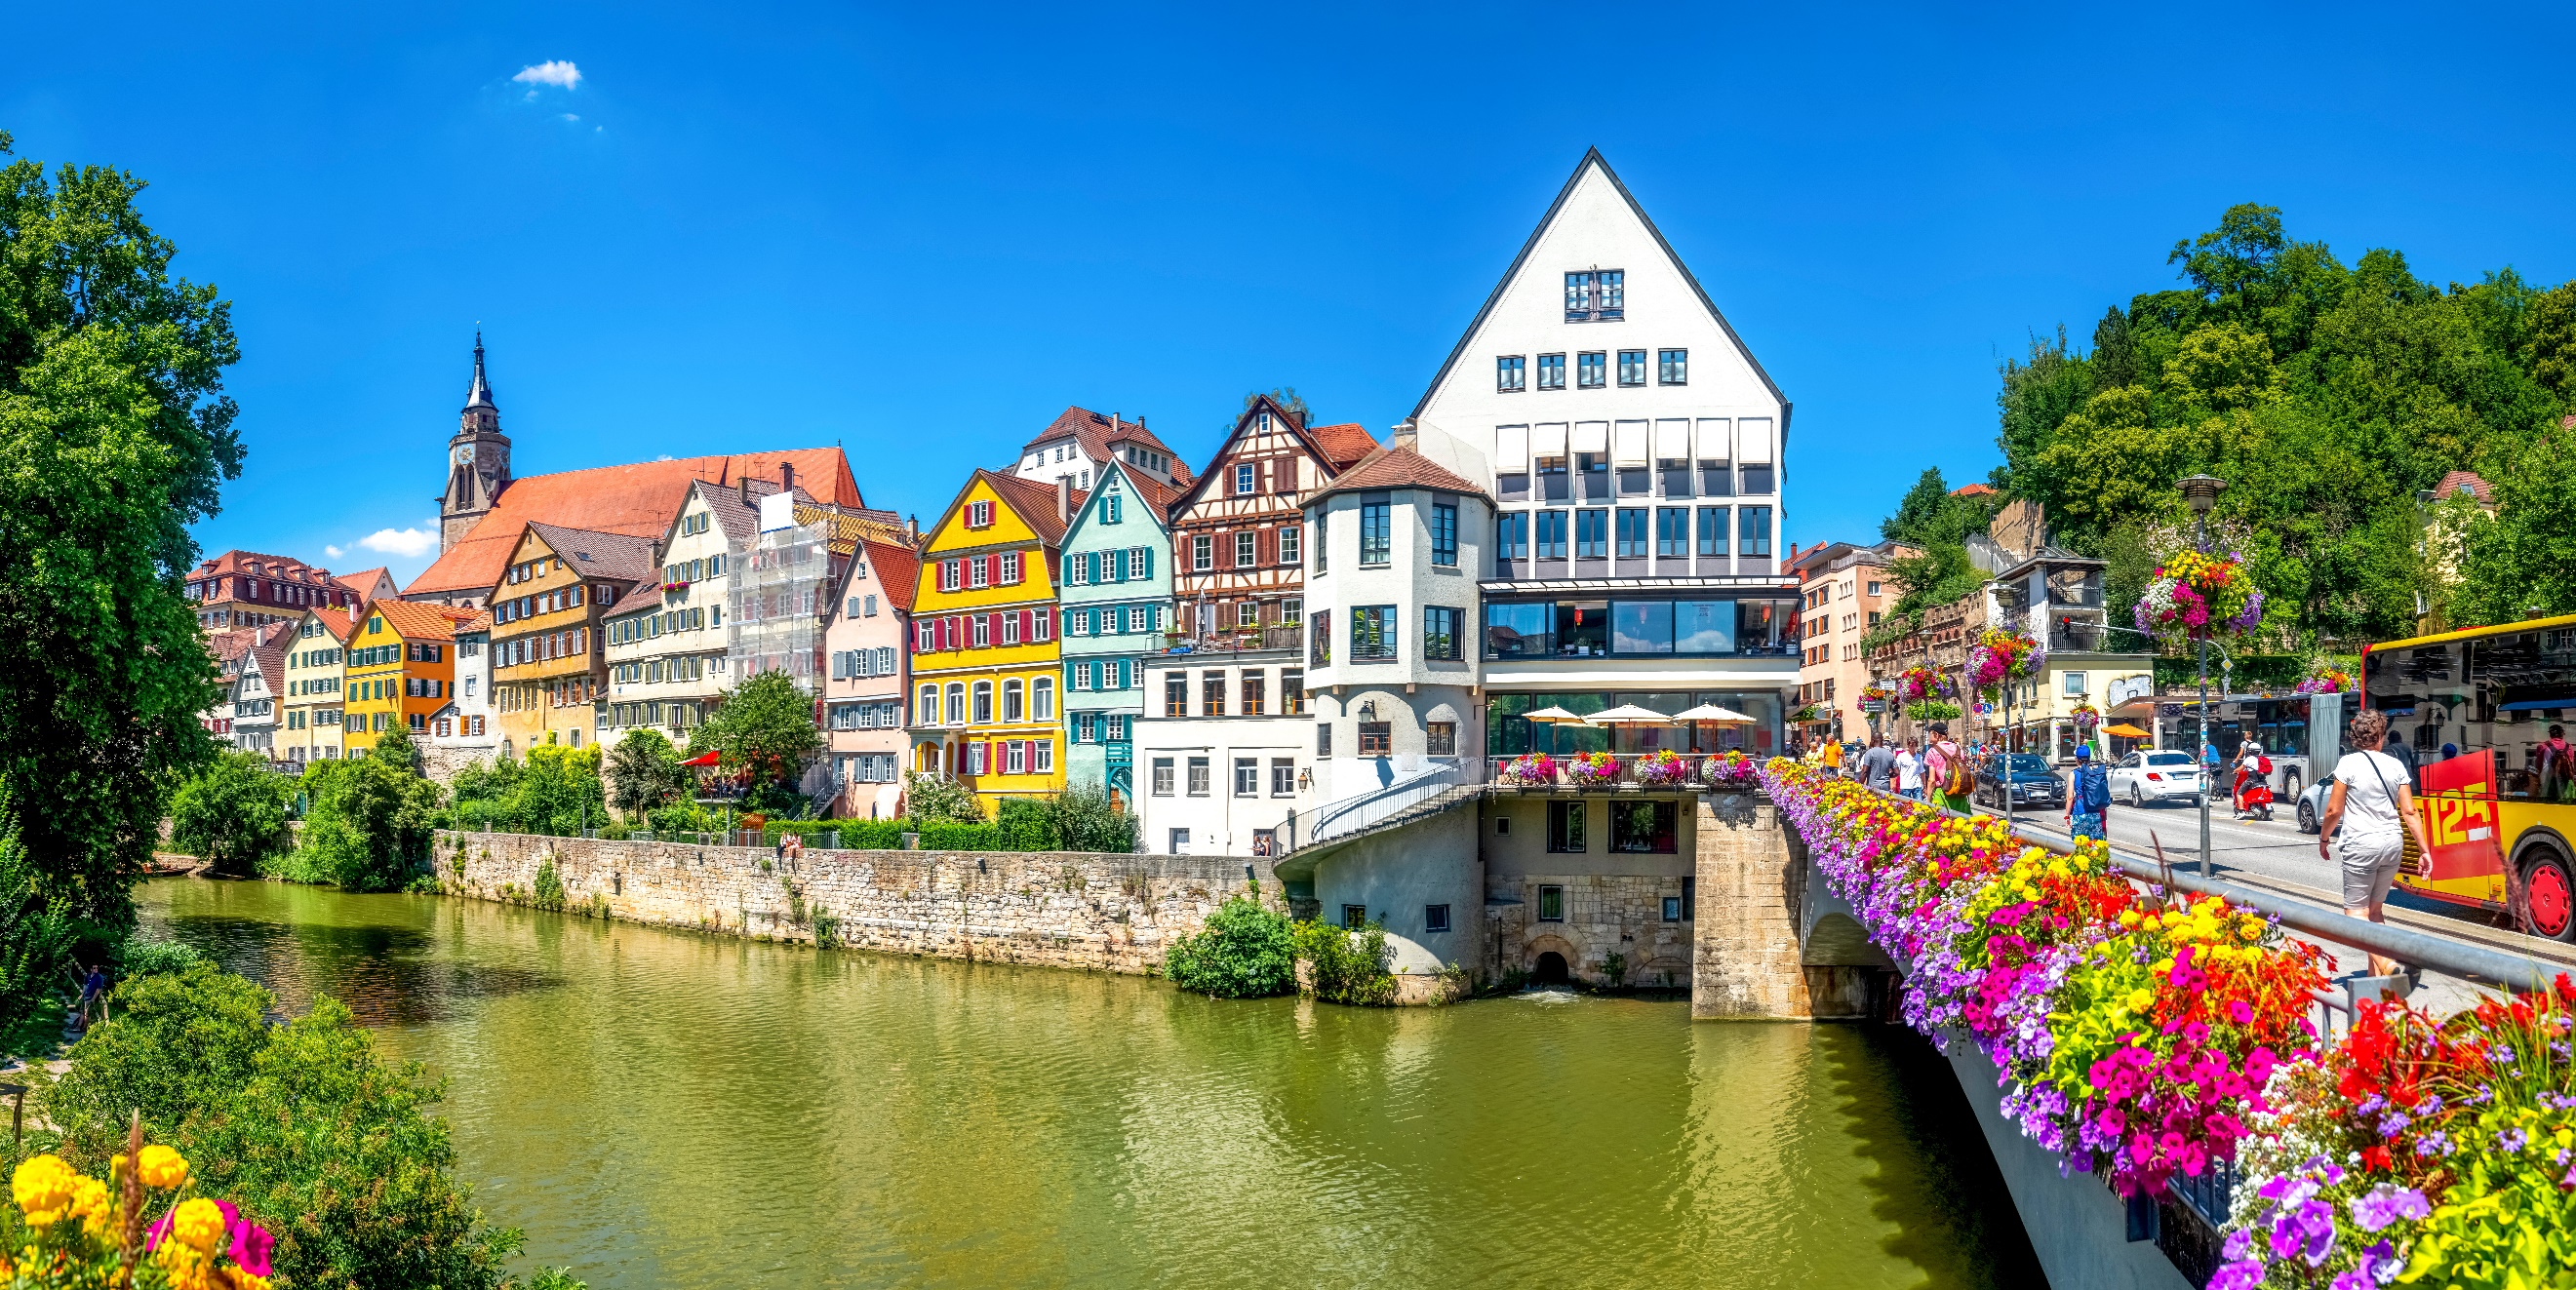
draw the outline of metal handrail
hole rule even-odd
[[[1450,762],[1393,783],[1325,805],[1317,810],[1308,832],[1308,845],[1326,840],[1335,832],[1333,826],[1365,808],[1401,797],[1409,799],[1396,803],[1382,814],[1356,822],[1350,829],[1364,828],[1424,799],[1423,790],[1445,787],[1458,782],[1463,764]]]
[[[2518,991],[2545,991],[2563,967],[2557,963],[2524,957],[2406,927],[2357,919],[2334,909],[2306,904],[2273,892],[2215,878],[2205,878],[2116,847],[2111,850],[2111,864],[2127,877],[2197,895],[2217,896],[2236,906],[2274,914],[2284,926],[2375,954],[2459,978]],[[2015,839],[2063,856],[2075,853],[2074,843],[2013,831]],[[1863,785],[1865,791],[1970,820],[1979,817]]]

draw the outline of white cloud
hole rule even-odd
[[[385,528],[360,539],[358,545],[377,552],[406,557],[416,557],[435,550],[439,544],[439,536],[435,529],[406,528],[400,530]]]
[[[576,114],[566,113],[561,115],[560,119],[569,123],[577,123],[582,119]]]
[[[326,545],[324,549],[326,556],[335,560],[341,557],[344,553],[343,548],[333,545]]]
[[[568,60],[550,60],[545,62],[525,67],[511,79],[516,82],[538,85],[551,85],[569,90],[576,88],[583,76],[574,63]]]

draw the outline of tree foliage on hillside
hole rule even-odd
[[[197,717],[217,699],[216,673],[179,580],[198,555],[189,527],[216,512],[218,486],[238,473],[243,453],[232,427],[236,406],[220,394],[222,369],[239,359],[227,306],[212,289],[169,274],[176,247],[145,224],[134,200],[144,184],[120,170],[14,161],[0,168],[0,518],[0,678],[0,783],[9,795],[39,899],[92,939],[115,939],[133,923],[130,889],[150,859],[166,787],[212,754]]]
[[[2104,314],[2084,351],[2059,332],[2003,366],[1998,400],[2005,483],[2013,494],[2043,502],[2057,541],[2112,561],[2113,614],[2125,615],[2144,577],[2147,532],[2188,519],[2173,482],[2198,471],[2230,480],[2215,514],[2247,537],[2245,551],[2270,598],[2266,629],[2286,643],[2327,634],[2348,641],[2402,635],[2413,627],[2417,594],[2429,586],[2417,539],[2422,514],[2416,496],[2452,469],[2475,469],[2501,485],[2527,455],[2564,470],[2543,441],[2576,392],[2576,283],[2543,291],[2506,268],[2446,289],[2416,278],[2401,252],[2373,248],[2347,268],[2324,244],[2294,241],[2274,208],[2245,204],[2228,209],[2218,227],[2172,248],[2181,286],[2142,294]],[[2462,597],[2480,613],[2496,612],[2489,599]]]

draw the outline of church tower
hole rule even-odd
[[[511,440],[500,431],[498,412],[486,377],[484,347],[477,331],[469,398],[461,412],[459,429],[447,446],[450,471],[445,491],[440,498],[442,550],[453,548],[492,508],[511,481],[510,462]]]

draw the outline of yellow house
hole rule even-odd
[[[417,737],[426,733],[428,719],[452,699],[456,668],[454,638],[458,625],[479,616],[476,611],[420,602],[389,600],[367,604],[347,647],[343,699],[342,740],[346,757],[365,755],[386,732],[401,727]]]
[[[951,775],[972,788],[992,812],[1005,797],[1046,795],[1065,787],[1056,593],[1061,540],[1083,496],[1063,480],[1053,486],[979,469],[930,533],[921,561],[913,612],[913,765],[916,770]]]
[[[274,755],[281,760],[299,763],[338,759],[342,754],[343,695],[347,645],[354,627],[350,615],[359,609],[308,608],[300,615],[285,643],[285,668],[282,713]]]

